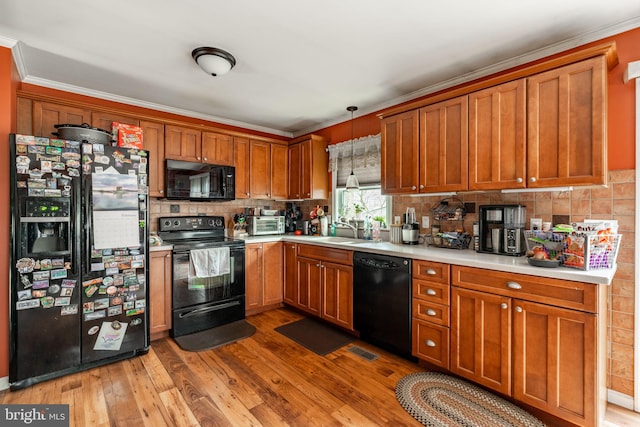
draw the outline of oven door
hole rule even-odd
[[[201,278],[191,277],[189,273],[190,263],[189,251],[174,251],[173,258],[173,325],[171,335],[175,337],[196,332],[218,326],[245,318],[245,278],[244,274],[245,258],[244,247],[230,247],[230,273],[221,276]]]

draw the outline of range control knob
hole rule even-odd
[[[169,220],[165,220],[163,223],[163,225],[164,227],[169,228],[171,225],[171,221]]]
[[[177,227],[180,226],[180,220],[176,219],[173,224]]]
[[[221,218],[217,218],[215,221],[215,225],[219,227],[222,227],[223,225],[223,220]]]

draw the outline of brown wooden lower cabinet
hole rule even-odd
[[[148,285],[149,298],[150,332],[152,340],[166,336],[172,325],[172,251],[154,251],[149,253],[149,287]]]
[[[284,251],[285,265],[285,279],[284,302],[315,316],[347,329],[353,330],[353,278],[352,255],[351,251],[323,247],[319,246],[285,243]]]
[[[245,248],[245,305],[246,313],[250,315],[276,306],[283,301],[283,247],[281,242],[266,242],[264,243],[257,243],[247,244]]]
[[[450,359],[452,372],[561,419],[582,426],[596,426],[603,419],[606,397],[601,391],[605,388],[604,365],[606,358],[606,349],[603,343],[606,336],[606,287],[562,280],[498,272],[468,267],[453,266],[451,294],[451,348]],[[414,331],[414,349],[419,357],[430,360],[420,354],[421,348],[416,346],[416,335],[425,334],[419,325]],[[572,308],[562,307],[564,299],[566,304]]]
[[[414,356],[438,366],[447,369],[449,368],[449,328],[413,318],[412,323],[413,333],[412,352]]]

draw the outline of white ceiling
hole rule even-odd
[[[361,107],[356,117],[445,87],[640,26],[640,0],[467,0],[447,1],[421,0],[288,0],[237,1],[227,0],[122,0],[97,1],[77,0],[3,0],[0,9],[0,45],[12,47],[23,81],[288,136],[309,132],[351,118],[345,109],[349,104]],[[213,46],[229,51],[236,57],[237,66],[224,76],[212,77],[200,70],[191,57],[191,51],[198,46]]]

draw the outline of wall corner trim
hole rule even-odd
[[[626,70],[624,71],[624,75],[623,79],[625,84],[629,82],[631,80],[640,77],[640,61],[634,61],[636,62],[632,62],[628,63]]]
[[[622,407],[630,410],[634,410],[634,401],[633,397],[617,391],[611,389],[607,389],[607,400],[608,402]]]

